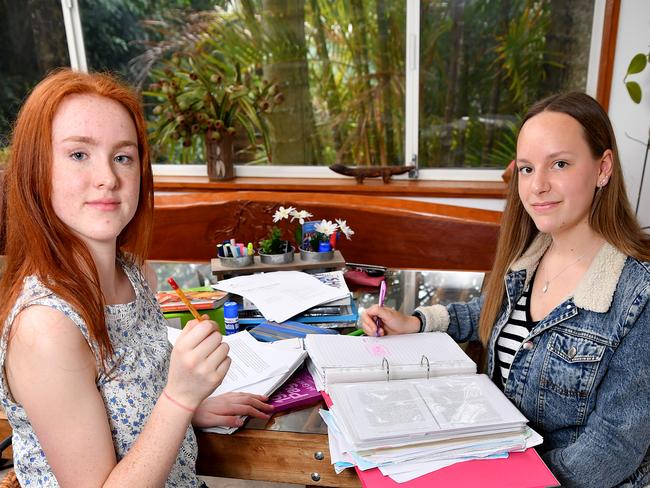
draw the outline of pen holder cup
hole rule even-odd
[[[292,246],[290,251],[285,253],[277,254],[265,254],[258,251],[260,258],[260,262],[266,264],[270,264],[274,265],[291,263],[294,259],[294,252],[295,248]]]
[[[303,261],[317,262],[326,261],[331,261],[334,257],[334,250],[317,252],[304,250],[305,249],[300,249],[300,254]]]
[[[220,262],[222,266],[227,267],[243,267],[248,266],[253,264],[254,260],[254,255],[245,255],[247,256],[235,257],[219,257]]]

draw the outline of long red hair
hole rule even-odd
[[[85,321],[93,347],[99,355],[103,367],[113,351],[106,327],[104,311],[105,300],[100,288],[98,274],[88,248],[56,215],[51,203],[52,121],[62,101],[69,95],[84,94],[102,96],[120,103],[130,115],[136,128],[140,166],[140,189],[138,206],[133,218],[117,237],[117,249],[129,262],[142,265],[147,255],[150,241],[153,210],[153,182],[145,123],[139,99],[132,90],[109,74],[87,74],[64,69],[52,73],[35,87],[21,109],[14,127],[11,145],[11,156],[5,175],[6,217],[5,266],[0,284],[0,330],[4,329],[8,315],[22,289],[25,276],[34,275],[54,293],[69,303]]]

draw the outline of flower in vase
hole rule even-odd
[[[324,219],[315,225],[316,232],[324,235],[328,238],[338,230],[338,225]]]
[[[340,230],[345,236],[350,241],[352,234],[353,236],[354,232],[347,224],[346,220],[338,219],[336,219],[336,221]]]
[[[291,219],[292,223],[297,218],[300,225],[304,224],[305,220],[306,219],[313,216],[314,215],[309,212],[304,210],[299,211],[294,209],[291,213]]]
[[[273,222],[276,223],[282,220],[288,219],[292,213],[292,212],[296,212],[294,207],[283,208],[285,207],[281,206],[275,211],[273,218]]]
[[[259,241],[260,249],[261,254],[279,254],[287,252],[291,249],[290,240],[282,238],[283,231],[277,225],[272,227],[267,237]],[[298,218],[300,224],[304,223],[304,219],[312,216],[309,212],[302,210],[298,210],[293,207],[288,207],[280,206],[274,213],[272,218],[273,222],[277,224],[284,220],[291,218],[291,222]],[[299,225],[294,232],[298,243],[299,242],[301,229]]]

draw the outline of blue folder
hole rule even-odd
[[[338,334],[334,329],[322,328],[299,322],[291,321],[287,321],[279,323],[265,321],[247,331],[258,340],[264,342],[271,342],[282,339],[293,338],[299,337],[300,338],[304,337],[308,334]]]

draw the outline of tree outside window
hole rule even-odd
[[[405,152],[406,5],[408,0],[79,0],[89,69],[117,71],[145,93],[173,56],[210,56],[246,75],[277,84],[283,99],[268,116],[268,133],[258,135],[260,148],[266,136],[270,139],[270,158],[244,138],[236,144],[238,164],[309,165],[400,165],[411,159]],[[514,154],[515,133],[519,118],[533,101],[554,92],[585,87],[593,8],[591,0],[420,0],[419,106],[418,159],[420,167],[504,167]],[[0,132],[4,136],[27,87],[43,74],[22,75],[17,58],[10,64],[0,55],[2,110]],[[10,25],[23,25],[23,36],[31,22],[32,42],[43,50],[54,49],[52,40],[36,42],[38,32],[53,32],[48,26],[61,11],[42,16],[23,13],[23,24],[13,24],[3,15],[6,26],[1,35],[11,40]],[[156,162],[179,163],[173,153],[160,151]],[[149,119],[155,118],[156,100],[145,96]],[[24,51],[17,44],[10,48],[26,66]],[[9,12],[15,2],[0,0],[0,13]],[[22,7],[58,2],[31,0]],[[47,53],[36,53],[30,58],[49,59]],[[195,163],[202,163],[201,150],[197,147]],[[59,59],[54,65],[67,64]]]

